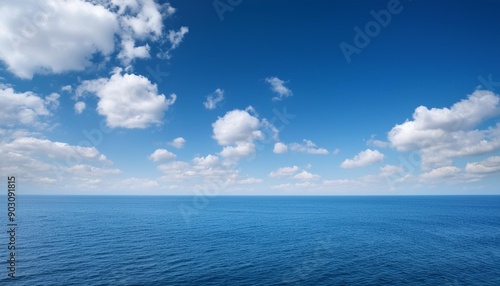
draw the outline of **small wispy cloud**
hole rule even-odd
[[[345,159],[340,166],[343,168],[353,168],[366,166],[375,163],[383,161],[385,157],[382,153],[377,150],[374,150],[368,149],[364,151],[362,151],[356,155],[353,159]]]
[[[180,44],[183,40],[184,37],[189,31],[188,27],[182,26],[179,30],[179,31],[170,30],[167,37],[172,46],[171,49],[176,49]]]
[[[304,144],[296,143],[291,143],[289,146],[290,150],[304,153],[313,154],[319,154],[324,155],[329,154],[329,151],[323,148],[318,148],[316,144],[310,140],[306,139],[303,140]]]
[[[221,102],[224,98],[224,91],[219,88],[217,89],[216,89],[214,93],[208,95],[205,102],[203,103],[205,108],[211,110],[215,109],[217,106],[217,104]]]
[[[270,77],[265,79],[267,83],[271,84],[271,90],[277,94],[279,95],[277,96],[272,98],[273,101],[278,101],[283,99],[284,98],[292,95],[292,91],[288,88],[285,86],[285,82],[277,77]]]
[[[178,137],[176,138],[170,142],[168,144],[178,149],[180,149],[184,147],[186,140],[182,137]]]

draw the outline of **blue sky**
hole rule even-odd
[[[447,1],[186,1],[156,2],[151,0],[75,1],[52,0],[42,4],[31,1],[5,1],[1,4],[0,35],[0,174],[18,176],[21,192],[32,194],[216,194],[232,195],[293,194],[313,195],[404,194],[497,194],[500,181],[500,26],[498,1],[463,1],[458,4]]]

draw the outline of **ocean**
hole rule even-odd
[[[16,242],[16,279],[9,278],[7,269],[9,256],[6,197],[1,199],[4,216],[0,241],[1,270],[0,285],[280,285],[500,285],[500,196],[229,196],[207,197],[172,196],[18,196],[16,212],[17,225]]]

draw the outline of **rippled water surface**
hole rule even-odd
[[[6,260],[8,256],[6,230],[0,237],[2,248],[0,285],[403,285],[500,285],[500,196],[351,197],[213,197],[204,199],[189,197],[21,196],[17,198],[17,279],[7,279]],[[3,228],[7,230],[5,214]],[[7,204],[3,197],[2,206]]]

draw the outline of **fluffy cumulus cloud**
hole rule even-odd
[[[293,151],[306,153],[311,154],[318,154],[325,155],[330,153],[325,149],[323,148],[318,148],[316,144],[310,140],[304,139],[302,144],[300,143],[293,143],[289,144],[289,149]]]
[[[121,43],[122,49],[118,55],[118,58],[126,65],[130,64],[130,62],[136,58],[147,59],[145,58],[150,58],[150,48],[148,44],[140,46],[136,46],[136,45],[135,41],[129,38],[124,38]]]
[[[288,88],[285,86],[285,82],[277,77],[270,77],[265,79],[266,82],[270,84],[271,88],[272,91],[279,95],[272,98],[273,101],[278,101],[283,99],[284,98],[292,95],[292,91]]]
[[[233,146],[225,146],[221,152],[220,153],[221,156],[228,158],[235,158],[237,159],[243,157],[248,157],[252,156],[255,152],[255,144],[252,142],[240,142]]]
[[[168,160],[171,159],[175,159],[176,157],[176,155],[169,151],[165,149],[156,149],[148,158],[151,160],[155,162]]]
[[[163,94],[158,94],[157,85],[152,83],[144,76],[126,73],[122,75],[122,70],[118,68],[110,78],[103,78],[85,81],[77,88],[77,96],[81,96],[87,93],[92,93],[99,97],[97,109],[99,114],[105,116],[107,125],[111,127],[134,128],[145,128],[153,124],[158,125],[162,123],[163,114],[176,101],[176,95],[172,93],[168,100]]]
[[[147,44],[136,44],[143,41],[148,40],[154,42],[160,41],[164,31],[163,19],[168,17],[175,13],[175,9],[168,3],[161,5],[152,0],[145,0],[141,1],[131,0],[112,0],[113,4],[119,7],[117,14],[122,28],[121,50],[117,57],[126,65],[136,58],[150,58],[150,46]],[[173,43],[171,49],[175,49],[180,43],[179,41],[174,48]],[[167,37],[170,38],[170,31]]]
[[[374,150],[368,149],[359,153],[352,159],[347,159],[342,162],[340,166],[343,168],[352,168],[361,167],[373,164],[384,160],[385,156],[377,150]]]
[[[152,0],[67,1],[63,0],[37,1],[33,0],[19,1],[3,1],[0,12],[4,16],[0,17],[0,60],[4,62],[9,70],[20,78],[32,78],[35,73],[61,73],[67,71],[81,71],[92,64],[92,59],[98,57],[108,59],[118,51],[117,58],[127,65],[136,58],[150,58],[150,47],[146,41],[157,42],[168,40],[170,44],[169,52],[178,47],[189,28],[182,26],[178,32],[172,30],[165,34],[163,20],[174,13],[175,9],[167,3],[161,5]],[[120,44],[115,46],[116,38]]]
[[[466,164],[465,170],[470,173],[481,174],[486,174],[491,173],[500,172],[500,156],[493,156],[479,162],[471,162]]]
[[[79,101],[74,104],[74,109],[77,114],[81,114],[84,110],[86,107],[86,103],[82,101]]]
[[[486,120],[498,116],[500,112],[500,97],[492,92],[483,90],[476,90],[465,99],[453,105],[449,108],[429,108],[422,106],[416,108],[412,119],[393,127],[388,136],[391,145],[399,151],[418,151],[422,158],[422,169],[452,165],[452,158],[484,154],[500,149],[500,123],[493,127],[485,129],[474,129]]]
[[[214,167],[218,165],[219,161],[219,157],[214,155],[213,155],[210,154],[205,157],[196,157],[192,160],[193,164],[194,162],[195,168],[205,168]]]
[[[238,109],[227,112],[223,117],[219,117],[212,125],[213,129],[213,137],[219,144],[224,147],[220,154],[224,157],[238,159],[238,158],[251,156],[255,151],[255,145],[254,140],[264,139],[264,134],[260,129],[262,125],[261,121],[256,116],[250,114],[254,109],[250,107],[245,110],[238,110]]]
[[[232,111],[227,112],[223,117],[219,117],[217,121],[212,124],[214,136],[212,137],[221,145],[227,145],[248,142],[250,142],[257,138],[261,138],[264,134],[259,130],[260,122],[258,118],[252,115],[246,110],[239,110],[237,109]]]
[[[10,71],[21,78],[31,78],[34,73],[59,73],[70,70],[81,70],[90,65],[90,59],[94,54],[109,55],[114,51],[114,35],[119,32],[119,24],[116,15],[102,6],[84,1],[65,1],[59,0],[45,1],[27,0],[25,1],[4,1],[0,8],[0,31],[0,58],[7,66]]]
[[[289,150],[288,149],[287,145],[281,142],[276,142],[274,146],[273,151],[274,153],[279,154],[285,153]]]
[[[215,109],[220,102],[224,99],[224,91],[220,89],[216,89],[215,92],[207,96],[206,101],[203,103],[205,108],[211,110]]]
[[[178,149],[179,149],[183,148],[186,142],[186,140],[182,137],[178,137],[169,142],[168,144]]]
[[[0,88],[0,125],[9,126],[13,126],[18,124],[27,125],[42,125],[41,118],[43,118],[51,115],[51,111],[59,106],[58,98],[59,100],[59,95],[55,93],[49,95],[44,98],[32,92],[17,93],[11,87]]]

